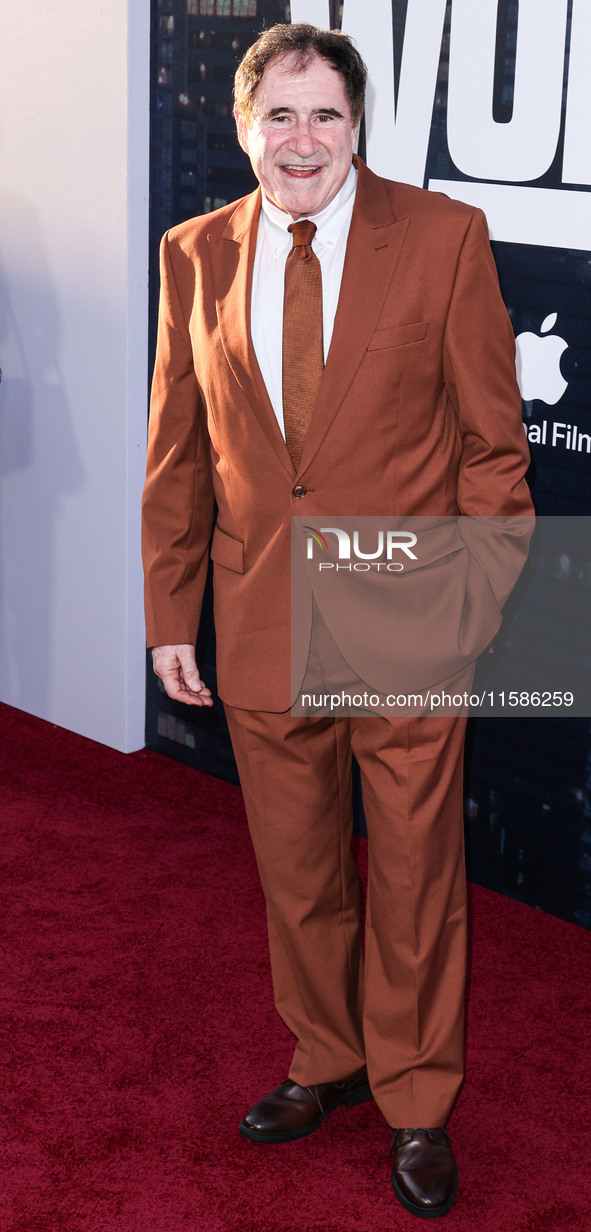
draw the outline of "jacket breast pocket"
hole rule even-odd
[[[372,336],[368,345],[368,351],[407,346],[411,344],[423,341],[427,338],[429,321],[405,324],[376,330]]]
[[[225,533],[216,525],[213,536],[210,552],[210,557],[216,564],[240,574],[244,573],[244,546],[243,542]]]

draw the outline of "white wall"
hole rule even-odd
[[[80,5],[80,0],[39,0],[33,5],[14,5],[2,24],[2,72],[0,76],[0,434],[0,697],[3,701],[126,752],[144,745],[144,640],[139,549],[139,504],[145,457],[147,371],[149,56],[149,3],[145,0],[105,0]]]

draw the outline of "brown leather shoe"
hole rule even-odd
[[[303,1087],[289,1080],[285,1081],[253,1107],[246,1115],[239,1127],[240,1133],[252,1140],[264,1143],[280,1143],[296,1139],[311,1133],[321,1125],[328,1113],[340,1105],[352,1106],[370,1099],[371,1095],[366,1068],[365,1067],[345,1081]]]
[[[394,1192],[401,1203],[409,1212],[422,1217],[435,1217],[447,1214],[452,1206],[457,1192],[458,1174],[449,1136],[443,1128],[427,1129],[416,1128],[412,1129],[400,1129],[395,1132],[391,1150],[393,1161],[391,1179]]]

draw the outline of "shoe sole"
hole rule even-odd
[[[301,1129],[281,1134],[270,1134],[260,1130],[252,1129],[243,1121],[239,1126],[239,1133],[248,1139],[259,1143],[277,1144],[295,1140],[308,1135],[320,1127],[328,1115],[336,1108],[343,1105],[351,1107],[373,1098],[369,1083],[355,1091],[347,1094],[334,1101],[317,1120]]]
[[[451,1210],[457,1193],[458,1183],[458,1172],[456,1168],[453,1190],[448,1200],[443,1204],[437,1207],[430,1208],[425,1208],[411,1202],[401,1191],[392,1172],[391,1177],[392,1187],[397,1198],[403,1207],[415,1216],[427,1218],[444,1216]]]

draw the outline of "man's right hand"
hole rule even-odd
[[[189,644],[157,646],[152,649],[152,656],[154,672],[163,682],[167,695],[172,699],[189,705],[204,706],[213,706],[213,699],[210,691],[201,680],[196,662],[194,645]]]

